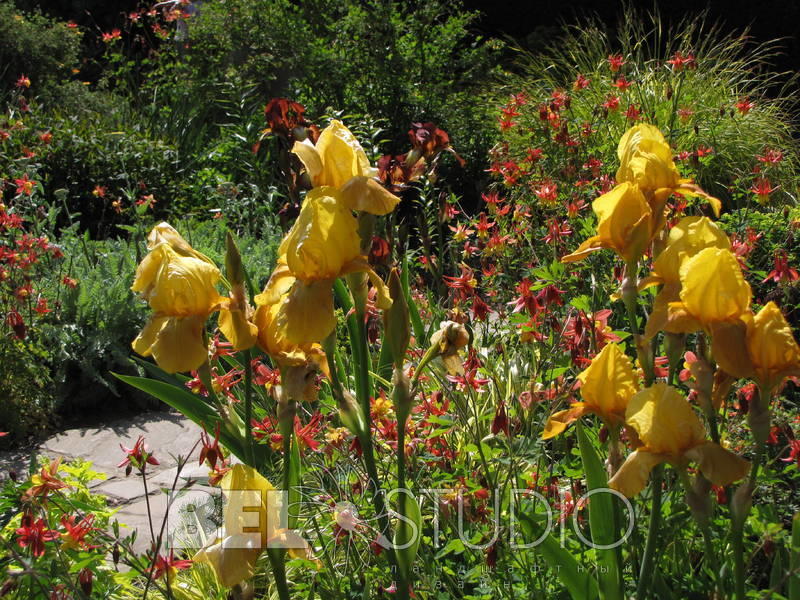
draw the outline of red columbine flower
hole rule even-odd
[[[685,68],[694,69],[697,67],[696,61],[694,55],[690,53],[684,56],[680,51],[676,51],[670,60],[665,61],[676,71],[679,71]]]
[[[505,432],[506,436],[510,438],[510,427],[505,405],[505,401],[501,399],[498,404],[494,418],[491,425],[491,434],[496,435],[502,431]]]
[[[772,187],[769,178],[761,177],[755,181],[750,191],[756,195],[758,203],[764,204],[769,200],[770,194],[778,189],[778,187]]]
[[[47,299],[43,297],[39,297],[36,305],[34,309],[38,314],[43,315],[52,312],[52,310],[48,308],[48,303]]]
[[[556,203],[558,196],[558,188],[556,183],[548,180],[541,183],[539,187],[534,190],[535,195],[544,203],[551,205]]]
[[[491,308],[487,303],[482,300],[478,294],[475,294],[472,305],[471,310],[473,314],[473,318],[478,321],[485,321],[488,316],[490,312],[493,312]]]
[[[146,464],[159,465],[159,461],[146,449],[143,435],[140,435],[132,448],[127,448],[120,443],[120,447],[126,455],[125,459],[117,465],[118,468],[126,466],[126,476],[130,475],[131,472],[134,467],[143,472]]]
[[[569,228],[569,224],[565,222],[559,222],[557,218],[552,218],[548,223],[548,232],[543,241],[546,243],[558,243],[564,237],[566,237],[572,234],[572,230]]]
[[[631,104],[624,113],[627,119],[631,121],[636,121],[640,119],[640,112],[635,105]]]
[[[192,564],[192,560],[176,560],[174,556],[174,550],[170,550],[169,556],[159,554],[152,568],[153,579],[157,580],[166,577],[168,583],[172,583],[177,575],[178,571],[189,568]]]
[[[583,75],[582,74],[578,74],[574,83],[573,84],[573,88],[575,91],[587,88],[590,84],[590,80]]]
[[[445,284],[450,288],[456,290],[456,295],[459,299],[464,300],[474,295],[477,284],[477,280],[475,279],[473,270],[463,263],[461,266],[461,274],[455,277],[449,276],[444,276]]]
[[[788,260],[788,256],[786,250],[780,250],[775,253],[773,270],[769,273],[762,283],[771,280],[777,283],[784,281],[795,281],[800,279],[800,275],[796,269],[789,267]]]
[[[41,557],[45,551],[44,543],[58,539],[60,535],[58,531],[48,529],[44,520],[41,518],[33,522],[33,516],[29,514],[25,514],[22,518],[21,527],[16,530],[16,535],[19,536],[17,541],[20,547],[25,548],[30,548],[34,557]]]
[[[220,425],[217,423],[213,440],[209,436],[204,428],[200,435],[202,446],[200,453],[199,460],[200,466],[204,462],[208,462],[209,466],[212,470],[216,468],[217,460],[224,460],[224,455],[219,445]]]
[[[607,98],[605,102],[601,105],[608,110],[612,112],[618,110],[620,102],[619,97],[611,93]]]
[[[73,289],[77,287],[78,282],[77,279],[75,279],[65,275],[62,279],[62,283],[66,286]]]
[[[775,149],[765,149],[764,154],[756,157],[759,162],[773,164],[778,164],[783,160],[784,156],[782,151]]]
[[[314,414],[306,425],[302,427],[299,417],[295,416],[295,433],[299,448],[302,453],[307,448],[315,451],[319,448],[320,442],[313,438],[321,432],[323,415],[319,412]]]
[[[537,163],[543,156],[543,150],[539,148],[532,149],[531,147],[526,150],[526,156],[523,160],[526,162],[533,164]]]
[[[119,28],[114,28],[111,32],[107,32],[102,34],[102,41],[105,43],[109,43],[113,41],[117,40],[121,38],[121,32]]]
[[[749,113],[755,106],[755,104],[749,100],[749,97],[746,97],[739,100],[735,105],[740,114],[745,115]]]
[[[677,113],[682,123],[686,123],[695,113],[691,108],[685,107],[677,109]]]
[[[625,61],[622,55],[609,55],[607,59],[612,73],[618,72],[625,63]]]
[[[14,85],[18,88],[30,88],[31,84],[31,82],[29,78],[25,75],[20,75],[20,76]]]
[[[105,186],[99,185],[95,185],[95,186],[92,192],[92,195],[97,198],[103,198],[105,197],[107,192],[107,188]]]
[[[76,523],[77,516],[73,515],[64,515],[61,519],[61,524],[65,531],[61,533],[62,545],[62,549],[71,549],[75,550],[82,549],[86,549],[90,547],[85,539],[88,534],[94,530],[93,523],[95,518],[95,514],[89,514]]]
[[[787,462],[795,461],[799,469],[800,467],[800,440],[794,439],[789,441],[790,455],[786,458],[780,460]]]
[[[24,194],[29,196],[32,194],[34,186],[36,185],[36,181],[30,179],[27,173],[25,173],[22,178],[15,179],[16,189],[16,194],[19,195]]]
[[[625,92],[630,88],[631,84],[624,76],[619,76],[612,84],[612,86],[617,87],[621,92]]]
[[[58,472],[62,458],[52,460],[48,466],[43,466],[38,474],[34,474],[31,478],[32,485],[25,493],[24,498],[30,500],[36,497],[46,498],[50,493],[70,486],[58,478]]]

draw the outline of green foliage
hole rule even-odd
[[[516,161],[525,156],[527,148],[542,147],[545,157],[534,169],[535,174],[562,180],[562,173],[584,174],[588,158],[598,159],[605,165],[615,164],[616,140],[636,121],[625,113],[632,106],[643,120],[660,127],[678,154],[685,151],[685,175],[693,177],[706,191],[720,198],[727,209],[745,206],[754,199],[750,187],[763,175],[779,187],[770,200],[781,204],[795,204],[797,195],[796,179],[800,153],[792,132],[795,124],[796,76],[771,70],[770,65],[780,51],[780,41],[755,43],[744,33],[732,36],[700,14],[689,17],[669,28],[656,10],[647,14],[628,7],[612,37],[599,22],[590,21],[569,27],[540,54],[522,54],[517,73],[498,81],[497,103],[507,103],[508,94],[524,91],[529,101],[511,121],[517,123],[500,136],[510,147],[509,153]],[[559,122],[560,132],[580,141],[577,148],[559,148],[556,132],[540,119],[540,107],[549,105],[558,92],[569,97],[567,111]],[[764,164],[755,159],[767,149],[780,150],[784,159],[778,164]],[[694,56],[694,66],[673,67],[669,62],[677,53]],[[610,69],[609,55],[618,55],[625,61],[617,73]],[[612,85],[622,75],[631,85],[626,91]],[[752,103],[751,109],[740,109],[736,104],[744,99]],[[585,88],[574,85],[580,74],[588,80]],[[618,109],[603,105],[611,98],[619,99]]]
[[[62,89],[61,84],[71,76],[71,69],[79,63],[80,33],[67,27],[66,23],[54,21],[37,13],[20,13],[15,7],[14,2],[3,0],[0,4],[0,99],[13,90],[18,79],[24,74],[30,79],[32,91],[41,96],[45,102],[58,102]]]

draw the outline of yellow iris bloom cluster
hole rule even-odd
[[[315,147],[310,141],[296,142],[293,151],[300,159],[315,187],[307,194],[296,222],[281,243],[277,265],[263,292],[255,297],[255,312],[247,303],[242,284],[233,284],[229,297],[222,297],[215,288],[222,275],[212,260],[195,250],[168,223],[157,224],[148,237],[148,254],[139,265],[132,289],[148,301],[155,313],[131,346],[142,356],[152,356],[166,372],[192,371],[207,361],[208,349],[205,340],[205,323],[212,313],[219,312],[219,328],[237,350],[250,348],[256,343],[282,366],[304,366],[327,371],[327,363],[319,343],[335,329],[332,285],[337,278],[350,273],[365,272],[377,291],[377,307],[385,310],[391,306],[391,299],[385,284],[370,267],[361,249],[356,212],[384,215],[392,211],[400,199],[382,187],[374,177],[377,171],[370,166],[365,153],[353,135],[340,121],[334,120],[321,134]]]
[[[668,198],[674,193],[686,196],[701,196],[711,204],[715,214],[719,214],[720,206],[719,200],[710,196],[687,179],[681,179],[672,158],[672,151],[662,134],[654,125],[638,124],[627,131],[620,140],[617,153],[621,164],[616,174],[617,185],[609,192],[599,197],[591,205],[598,218],[597,234],[584,241],[576,251],[562,258],[565,263],[581,260],[593,252],[604,248],[613,250],[627,263],[637,260],[657,234],[663,229],[666,223],[665,211]]]
[[[358,141],[340,121],[334,120],[321,134],[315,147],[309,140],[294,143],[293,151],[300,159],[315,187],[307,194],[297,220],[280,245],[278,265],[262,293],[255,298],[260,344],[271,354],[287,357],[296,356],[326,338],[335,327],[332,285],[337,278],[350,273],[365,272],[378,292],[377,307],[385,310],[391,306],[391,299],[385,285],[370,267],[362,252],[355,210],[382,216],[392,211],[400,200],[381,186],[374,178],[375,173]]]
[[[718,365],[715,383],[736,378],[753,378],[768,396],[787,376],[800,374],[800,349],[784,316],[772,301],[755,314],[751,310],[752,293],[725,233],[708,218],[692,216],[681,219],[669,232],[666,245],[653,262],[651,274],[638,284],[639,290],[661,284],[645,329],[645,339],[653,338],[659,331],[681,334],[703,331],[712,337],[712,352]],[[615,344],[609,344],[594,358],[590,366],[578,376],[583,400],[550,416],[543,433],[545,440],[563,432],[569,424],[587,413],[597,414],[612,429],[627,424],[635,449],[608,484],[628,497],[642,490],[654,465],[665,462],[684,469],[692,461],[713,485],[727,485],[746,476],[750,463],[707,439],[705,428],[690,404],[676,388],[660,382],[641,390],[630,360]],[[583,242],[575,252],[563,258],[562,262],[574,262],[601,248],[613,249],[627,264],[636,264],[648,246],[666,225],[666,201],[672,193],[704,197],[718,215],[720,202],[679,176],[666,141],[656,128],[642,123],[628,130],[617,147],[620,161],[616,187],[593,202],[593,208],[598,217],[597,234]]]

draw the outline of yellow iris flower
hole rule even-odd
[[[269,481],[252,468],[238,463],[223,478],[220,485],[225,494],[224,525],[222,536],[196,553],[192,560],[210,564],[222,586],[232,587],[253,576],[258,558],[267,547],[287,547],[291,556],[310,557],[310,551],[302,537],[281,527],[281,513],[284,508],[281,503],[281,497]]]
[[[652,310],[645,329],[645,338],[651,338],[664,328],[667,322],[669,303],[680,301],[681,284],[680,279],[680,268],[684,261],[694,256],[702,250],[710,248],[730,249],[730,242],[727,236],[719,227],[706,217],[689,216],[683,218],[670,230],[667,245],[654,261],[651,274],[639,283],[639,290],[641,291],[653,285],[663,285],[655,299]]]
[[[671,302],[668,306],[667,321],[663,330],[674,333],[690,333],[701,330],[711,331],[713,326],[722,323],[735,321],[748,312],[752,296],[750,285],[745,280],[737,260],[731,250],[715,247],[708,247],[682,262],[679,269],[680,291],[680,302]]]
[[[738,378],[753,378],[768,395],[787,377],[800,375],[800,349],[793,335],[791,327],[775,303],[770,301],[756,315],[746,314],[737,322],[719,324],[712,329],[713,339],[712,349],[714,356],[722,370]]]
[[[658,383],[639,392],[631,398],[626,411],[626,422],[637,434],[642,445],[630,454],[619,470],[609,482],[609,487],[622,493],[627,497],[633,497],[645,487],[651,471],[656,465],[666,462],[680,469],[685,469],[690,462],[695,462],[705,477],[714,485],[724,486],[744,477],[749,469],[749,462],[717,444],[707,440],[705,428],[688,402],[675,388],[664,383]]]
[[[652,196],[652,207],[654,214],[661,214],[667,199],[673,192],[686,196],[700,196],[710,203],[717,217],[721,206],[720,200],[710,196],[688,179],[682,179],[673,161],[671,148],[658,128],[650,124],[640,123],[629,129],[621,138],[618,147],[618,156],[620,163],[616,176],[617,183],[629,182],[634,183],[645,193]]]
[[[132,290],[140,293],[155,312],[132,344],[133,350],[143,356],[153,356],[160,367],[169,373],[196,370],[206,359],[208,350],[204,338],[205,323],[209,315],[220,307],[225,301],[217,292],[215,285],[220,278],[220,271],[211,263],[191,255],[180,255],[167,241],[158,241],[138,267]]]
[[[313,401],[315,392],[314,378],[310,376],[318,371],[330,377],[327,359],[319,343],[308,343],[299,345],[289,342],[279,324],[280,308],[286,302],[288,292],[296,281],[289,271],[285,258],[281,256],[277,266],[263,292],[255,297],[256,308],[254,321],[258,329],[258,345],[275,360],[282,369],[282,379],[291,398]]]
[[[562,258],[561,262],[567,263],[581,260],[593,252],[605,248],[612,249],[626,261],[634,260],[641,256],[654,233],[651,209],[644,196],[636,185],[631,183],[623,183],[593,201],[592,207],[598,218],[597,235],[590,237],[581,244],[576,251]]]
[[[589,367],[578,375],[578,379],[581,383],[581,395],[584,402],[574,402],[568,409],[554,413],[546,423],[542,438],[549,439],[563,432],[570,424],[586,414],[591,413],[598,415],[611,427],[619,426],[625,419],[626,408],[631,397],[637,392],[639,385],[631,360],[616,344],[610,343],[593,359]]]
[[[280,246],[279,253],[284,258],[286,272],[280,276],[285,282],[288,275],[295,279],[288,288],[278,310],[277,323],[283,337],[292,344],[301,345],[322,341],[335,327],[335,322],[332,286],[336,278],[355,272],[366,272],[378,293],[376,304],[379,309],[391,307],[391,299],[383,282],[370,267],[365,256],[361,254],[357,220],[342,202],[340,193],[334,187],[326,186],[312,189],[306,196],[298,218]]]
[[[339,120],[334,120],[321,133],[315,146],[309,139],[295,142],[292,150],[299,158],[305,167],[314,187],[331,186],[341,192],[340,201],[347,209],[367,212],[378,215],[385,215],[392,211],[399,201],[397,197],[381,186],[376,179],[377,169],[373,168],[360,144],[350,131]]]
[[[153,356],[161,368],[168,372],[190,371],[199,367],[206,360],[207,348],[204,341],[205,323],[212,312],[220,311],[219,328],[237,350],[249,348],[255,343],[257,332],[255,325],[249,321],[251,310],[245,300],[243,287],[229,297],[222,297],[217,293],[216,285],[221,278],[221,273],[212,260],[196,250],[168,223],[162,221],[153,228],[147,237],[149,253],[138,266],[132,290],[141,294],[155,313],[132,345],[134,350],[143,356]]]

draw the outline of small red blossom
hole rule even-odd
[[[688,122],[695,113],[695,111],[688,107],[682,107],[677,110],[678,118],[684,123]]]
[[[634,104],[630,104],[626,110],[624,114],[627,120],[632,121],[637,121],[641,118],[641,114],[638,108]]]
[[[786,250],[780,250],[775,252],[774,261],[774,268],[761,283],[771,280],[776,283],[797,281],[800,277],[797,270],[789,266],[788,261],[788,256]]]
[[[108,43],[112,42],[121,38],[121,32],[119,28],[115,28],[110,32],[106,32],[102,33],[102,40],[104,43]]]
[[[619,97],[611,93],[607,98],[601,105],[606,109],[612,112],[618,110],[620,102]]]
[[[158,580],[164,578],[171,583],[175,578],[179,570],[188,569],[192,564],[192,560],[176,560],[174,556],[174,550],[170,550],[169,556],[159,554],[152,568],[153,579]]]
[[[784,156],[782,151],[775,149],[765,149],[763,155],[756,156],[756,159],[760,162],[770,164],[777,164],[783,161]]]
[[[621,92],[625,92],[630,88],[631,84],[624,76],[619,76],[612,84],[612,86],[618,88]]]
[[[681,51],[676,51],[670,60],[665,61],[672,66],[673,70],[678,71],[685,69],[683,68],[693,69],[697,68],[696,60],[693,54],[690,53],[684,56]]]
[[[30,88],[31,84],[31,80],[25,75],[20,75],[20,76],[14,85],[18,88]]]
[[[125,459],[116,466],[119,468],[126,466],[126,476],[130,475],[131,471],[135,467],[139,470],[144,471],[146,464],[155,465],[160,465],[159,461],[146,449],[145,445],[144,436],[140,435],[132,448],[127,448],[120,443],[120,447],[126,455]]]
[[[27,173],[25,173],[22,178],[18,178],[14,180],[15,185],[17,186],[16,190],[16,194],[20,195],[24,194],[30,197],[37,182],[29,178]]]
[[[789,447],[790,453],[788,457],[780,460],[786,462],[790,462],[794,461],[800,470],[800,440],[796,439],[791,439],[793,440],[789,440]]]
[[[750,98],[746,97],[741,99],[737,102],[735,104],[736,109],[738,110],[740,114],[745,115],[749,113],[756,105],[748,99]]]
[[[73,515],[64,515],[61,519],[61,524],[65,531],[61,534],[62,544],[62,548],[79,549],[85,549],[90,548],[85,538],[90,533],[97,529],[93,527],[95,515],[89,514],[76,523],[77,516]]]
[[[756,180],[750,190],[757,197],[757,201],[762,204],[766,203],[770,199],[770,194],[778,189],[778,187],[773,187],[769,179],[765,177],[761,177]]]
[[[590,84],[590,80],[583,75],[582,74],[578,74],[574,83],[573,84],[573,88],[575,91],[587,88]]]
[[[534,189],[534,193],[543,203],[551,205],[556,203],[558,196],[558,188],[556,183],[547,179]]]
[[[626,62],[622,55],[609,55],[607,59],[608,61],[611,72],[614,73],[618,72]]]
[[[40,518],[34,522],[32,515],[28,514],[22,516],[21,527],[16,530],[16,535],[19,536],[17,542],[20,547],[25,548],[30,548],[34,557],[40,557],[44,555],[45,551],[45,543],[58,539],[60,535],[58,531],[48,529],[44,519]]]
[[[78,280],[65,275],[62,279],[62,284],[72,289],[76,288],[78,284]]]

